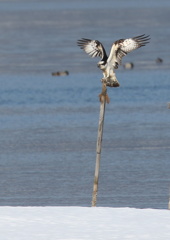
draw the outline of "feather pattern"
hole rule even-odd
[[[128,53],[136,49],[146,45],[147,44],[149,39],[148,36],[146,36],[142,35],[137,37],[126,39],[122,42],[121,47],[122,50]]]
[[[92,57],[100,57],[102,59],[106,59],[107,57],[105,50],[102,44],[97,40],[92,40],[84,38],[81,38],[83,39],[77,41],[77,45],[82,49],[88,54]]]
[[[138,48],[145,46],[149,41],[150,39],[148,34],[148,36],[144,34],[131,38],[118,40],[113,43],[111,48],[109,58],[107,55],[102,43],[97,40],[92,40],[84,38],[81,38],[83,39],[77,41],[77,45],[92,57],[100,57],[102,61],[98,62],[98,66],[103,72],[104,79],[108,85],[109,86],[115,87],[119,86],[119,84],[116,78],[114,71],[115,68],[116,70],[121,63],[122,59],[122,58],[132,51]]]
[[[108,61],[113,62],[115,58],[117,58],[117,62],[120,66],[122,58],[132,51],[136,49],[146,45],[150,39],[149,36],[145,36],[145,34],[135,37],[126,39],[121,39],[115,42],[114,43],[112,46],[111,53],[110,53]],[[115,54],[116,56],[116,57],[114,56]]]

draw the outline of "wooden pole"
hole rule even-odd
[[[99,119],[98,132],[96,148],[96,162],[94,178],[93,192],[92,197],[92,207],[95,207],[96,205],[97,200],[98,186],[99,177],[100,163],[101,154],[102,142],[103,130],[104,122],[105,110],[105,106],[106,102],[109,103],[109,98],[107,94],[107,90],[106,85],[104,82],[102,85],[102,92],[99,96],[100,102],[100,112]]]

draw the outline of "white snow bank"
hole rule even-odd
[[[113,239],[124,240],[128,239],[133,240],[166,240],[170,239],[170,210],[143,209],[121,208],[110,208],[98,207],[94,208],[82,207],[0,207],[0,239],[5,240],[73,240],[115,240]]]

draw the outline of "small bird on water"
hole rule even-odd
[[[92,57],[99,57],[102,59],[98,62],[97,66],[102,70],[103,74],[102,82],[106,83],[107,86],[112,87],[119,87],[120,85],[116,77],[115,72],[114,70],[119,68],[118,67],[121,63],[122,58],[132,51],[136,49],[146,45],[149,41],[150,40],[149,35],[142,34],[144,35],[142,35],[131,38],[118,40],[113,43],[111,48],[109,58],[107,55],[105,49],[102,44],[102,43],[97,40],[92,40],[84,38],[81,39],[77,41],[77,45]]]

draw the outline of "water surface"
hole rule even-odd
[[[85,5],[83,1],[63,2],[53,1],[18,1],[0,1],[0,39],[1,43],[0,72],[0,130],[1,134],[0,143],[0,205],[21,206],[71,206],[75,205],[84,206],[90,206],[91,200],[94,170],[99,108],[98,94],[101,90],[101,72],[96,68],[97,59],[91,59],[76,46],[76,40],[83,37],[101,40],[108,51],[113,41],[123,37],[139,35],[144,33],[150,34],[152,39],[149,45],[127,56],[123,62],[133,61],[135,66],[133,70],[127,71],[121,67],[116,73],[122,87],[108,90],[111,101],[106,108],[98,199],[98,206],[153,208],[167,208],[170,182],[170,131],[169,110],[166,105],[169,101],[170,75],[169,46],[168,42],[169,30],[169,1],[149,1],[147,9],[145,4],[136,5],[136,1],[121,2],[107,1],[103,4],[96,1],[91,1],[90,5]],[[64,77],[52,77],[50,72],[68,70],[70,74]],[[155,60],[158,56],[164,59],[163,64],[156,64]]]

